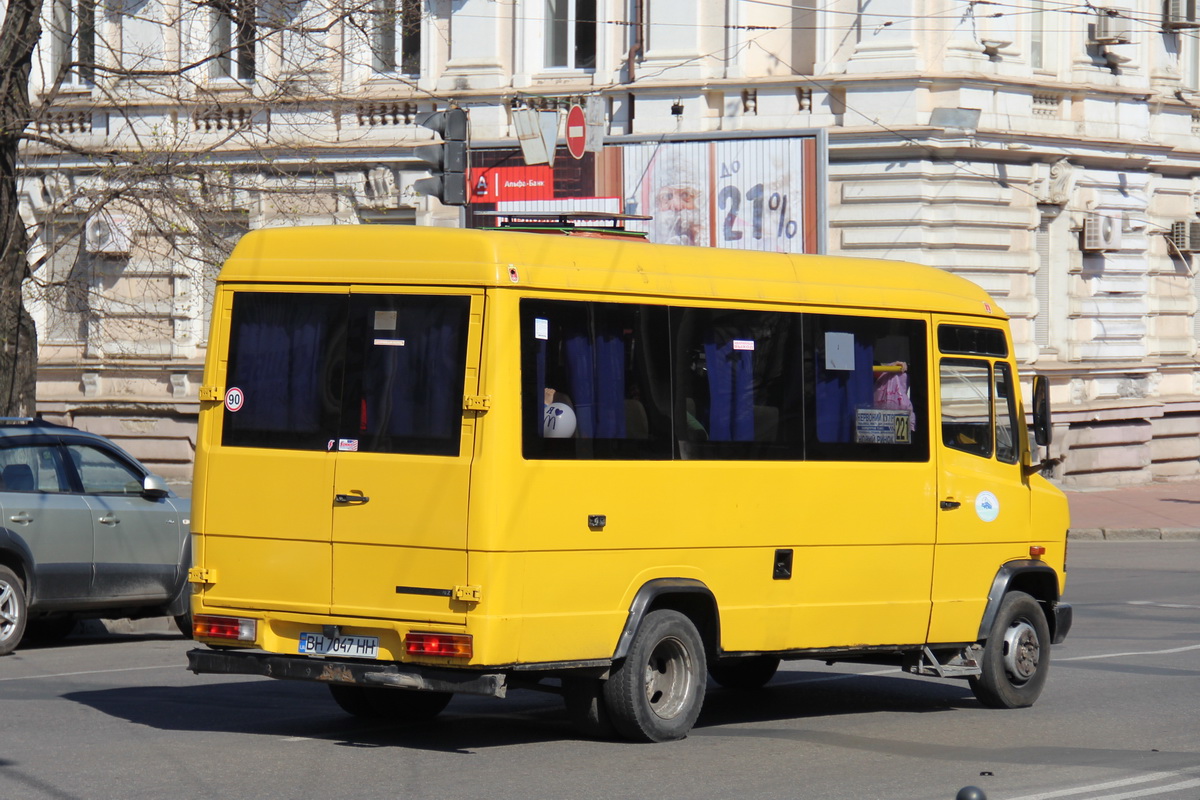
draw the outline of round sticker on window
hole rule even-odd
[[[236,412],[240,410],[244,403],[244,395],[241,389],[237,387],[230,387],[225,394],[224,404],[227,410],[231,412]]]
[[[988,491],[982,491],[977,495],[975,503],[975,509],[978,516],[983,522],[992,522],[997,518],[1000,510],[1000,505],[997,497],[992,493]]]

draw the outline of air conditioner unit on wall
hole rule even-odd
[[[1096,213],[1088,213],[1084,223],[1081,249],[1085,251],[1094,251],[1115,250],[1121,248],[1122,220],[1121,216]]]
[[[131,251],[132,233],[128,218],[123,214],[116,214],[105,211],[101,211],[88,218],[85,224],[84,246],[87,251],[94,254],[114,256],[128,255]]]
[[[1131,20],[1116,9],[1104,8],[1099,8],[1092,29],[1091,42],[1098,44],[1110,45],[1131,43]]]
[[[1163,28],[1168,31],[1182,29],[1200,27],[1196,17],[1196,0],[1164,0],[1164,15]]]
[[[1181,220],[1172,223],[1169,236],[1174,248],[1181,253],[1191,253],[1200,251],[1200,221]]]

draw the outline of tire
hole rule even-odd
[[[31,620],[27,623],[24,636],[26,642],[45,644],[55,643],[64,639],[72,633],[77,627],[77,620],[70,617],[53,617]]]
[[[176,627],[185,639],[193,639],[194,634],[193,629],[192,613],[190,611],[173,616],[173,621]]]
[[[650,612],[642,620],[625,659],[611,674],[604,686],[604,698],[613,724],[620,734],[634,741],[659,742],[685,738],[696,721],[704,700],[706,664],[703,643],[693,623],[681,613],[666,609]]]
[[[1041,606],[1034,598],[1024,592],[1009,592],[1003,599],[984,647],[980,675],[971,677],[969,682],[975,696],[983,705],[993,708],[1018,708],[1031,706],[1040,696],[1046,680],[1050,664],[1050,637],[1048,624]]]
[[[728,658],[717,660],[708,666],[709,674],[720,686],[730,689],[749,690],[761,688],[770,681],[776,672],[780,663],[780,659],[772,656],[754,656],[750,657]]]
[[[604,696],[604,681],[592,678],[563,678],[562,683],[564,701],[569,718],[576,729],[583,735],[590,738],[607,739],[614,738],[617,732],[607,708]]]
[[[27,604],[23,584],[17,575],[10,568],[0,565],[0,656],[7,655],[15,649],[23,637],[27,621]]]
[[[401,723],[432,720],[445,708],[454,695],[448,692],[433,692],[339,684],[328,684],[329,688],[335,702],[346,712],[356,717],[387,720]]]

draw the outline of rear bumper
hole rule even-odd
[[[414,690],[448,692],[503,698],[507,692],[507,676],[502,673],[485,673],[389,662],[339,660],[296,655],[282,655],[255,651],[195,649],[188,652],[188,668],[195,673],[258,675],[274,678]]]
[[[1070,604],[1060,602],[1053,605],[1053,629],[1052,644],[1056,645],[1063,642],[1071,629],[1073,622],[1073,610]]]

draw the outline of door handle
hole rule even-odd
[[[10,521],[20,524],[28,524],[32,522],[34,518],[26,512],[19,512],[10,516]]]
[[[335,502],[342,504],[364,504],[369,502],[369,497],[361,495],[335,494]]]
[[[939,505],[942,510],[953,510],[958,508],[961,506],[961,502],[957,501],[949,500],[942,500]]]
[[[100,517],[96,520],[101,524],[110,526],[114,526],[119,523],[120,519],[113,514],[110,513]]]

